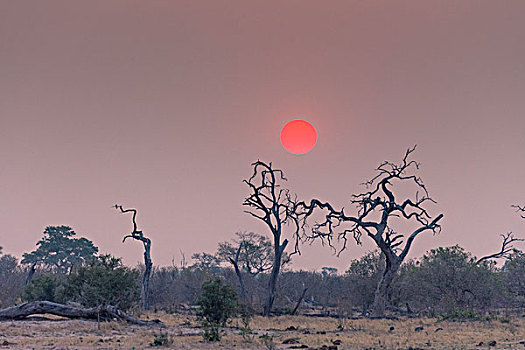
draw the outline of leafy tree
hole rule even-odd
[[[222,261],[229,263],[231,258],[235,257],[237,250],[240,249],[238,261],[239,268],[249,274],[254,276],[260,273],[268,271],[272,268],[274,257],[274,250],[271,242],[269,238],[263,235],[252,232],[235,232],[236,238],[229,242],[220,242],[218,248],[216,256]],[[281,269],[291,261],[290,256],[284,251],[281,260]]]
[[[191,256],[191,258],[196,262],[190,267],[194,268],[208,270],[215,270],[219,267],[220,263],[220,262],[219,258],[214,255],[207,253],[203,252],[201,253],[196,253]]]
[[[324,277],[336,276],[338,271],[338,269],[334,267],[328,267],[326,266],[321,268],[321,273],[323,276]]]
[[[224,283],[220,277],[204,282],[202,286],[202,292],[197,302],[200,308],[198,315],[201,319],[205,331],[204,336],[205,340],[216,341],[220,340],[220,335],[218,329],[219,326],[225,326],[227,321],[237,313],[237,296],[234,289],[231,285]]]
[[[140,299],[140,289],[138,282],[139,271],[132,269],[123,265],[121,259],[113,257],[110,255],[101,255],[97,259],[93,260],[86,266],[80,267],[77,272],[68,276],[66,281],[64,294],[66,299],[73,301],[78,302],[87,307],[94,307],[100,305],[111,305],[126,310],[137,304]]]
[[[29,253],[24,253],[21,263],[36,266],[41,266],[52,271],[62,273],[71,273],[73,268],[82,264],[93,258],[98,251],[98,247],[94,246],[93,242],[85,238],[71,238],[77,234],[68,226],[47,226],[43,233],[44,237],[36,244],[39,248]]]
[[[251,232],[237,232],[236,235],[238,237],[231,242],[220,242],[218,248],[216,255],[220,262],[226,262],[232,264],[240,284],[242,301],[246,302],[248,298],[244,280],[243,273],[246,273],[253,277],[261,273],[268,271],[272,268],[275,261],[275,252],[272,243],[266,236]],[[280,263],[282,270],[290,261],[290,255],[283,251]]]

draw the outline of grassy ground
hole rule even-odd
[[[152,345],[156,339],[161,342],[162,338],[161,333],[171,342],[170,348],[185,349],[288,349],[305,344],[311,349],[340,343],[337,349],[525,349],[525,344],[519,343],[525,340],[525,318],[520,318],[485,321],[442,321],[431,318],[403,318],[394,321],[385,319],[381,320],[359,319],[355,320],[298,316],[283,316],[270,318],[254,317],[250,325],[253,334],[244,334],[235,327],[243,325],[239,320],[234,320],[229,328],[225,329],[222,341],[218,343],[203,342],[197,322],[194,316],[173,315],[158,313],[145,316],[152,318],[159,318],[164,321],[164,326],[142,327],[113,322],[100,323],[80,320],[10,321],[0,322],[0,349],[131,349],[162,348]],[[283,344],[284,340],[289,340],[289,344]]]

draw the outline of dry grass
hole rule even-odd
[[[317,318],[301,316],[286,316],[269,318],[255,317],[250,324],[254,334],[243,334],[235,327],[243,324],[238,320],[233,320],[231,328],[226,329],[222,341],[218,343],[203,342],[196,317],[173,314],[157,313],[142,317],[159,318],[165,322],[163,327],[142,327],[113,322],[100,323],[77,320],[15,321],[0,321],[0,349],[136,349],[155,348],[150,345],[161,332],[166,333],[173,342],[169,347],[180,349],[268,349],[275,343],[275,349],[285,349],[295,345],[304,344],[312,348],[330,345],[336,340],[340,340],[339,349],[405,349],[411,348],[433,349],[525,349],[525,345],[518,343],[525,340],[525,318],[518,318],[507,320],[452,322],[429,318],[390,320],[349,319],[339,320],[332,318]],[[300,344],[284,345],[283,340],[296,337]],[[4,340],[12,344],[7,346],[1,346]],[[421,331],[415,331],[416,327],[424,327]],[[495,346],[488,346],[493,341],[497,342]]]

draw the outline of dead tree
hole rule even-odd
[[[303,285],[303,290],[293,310],[292,310],[290,314],[293,315],[295,315],[303,300],[305,296],[308,289],[308,288]]]
[[[27,276],[24,282],[24,287],[28,285],[32,279],[33,276],[36,270],[36,262],[30,265],[32,266],[29,267]]]
[[[443,214],[432,217],[425,207],[428,202],[434,203],[420,177],[413,174],[413,170],[419,169],[419,163],[409,159],[416,146],[407,150],[400,164],[385,161],[378,166],[376,175],[364,184],[368,190],[363,193],[352,195],[351,203],[357,207],[357,216],[347,215],[343,209],[337,210],[329,203],[324,203],[316,199],[311,200],[310,205],[303,202],[296,203],[302,210],[305,218],[311,215],[316,207],[324,211],[324,219],[314,225],[310,234],[305,237],[310,240],[319,239],[327,243],[335,250],[333,243],[334,238],[344,241],[339,254],[346,248],[348,235],[352,235],[357,244],[361,244],[361,238],[363,233],[369,236],[384,255],[387,264],[375,291],[372,316],[380,317],[384,315],[387,300],[392,282],[397,273],[400,266],[409,252],[416,237],[427,230],[435,234],[439,232],[441,227],[438,223],[442,218]],[[405,183],[415,187],[415,197],[402,200],[393,191],[391,187],[396,183]],[[403,221],[403,231],[406,231],[407,223],[412,225],[412,229],[408,232],[400,232],[394,228],[396,219]]]
[[[272,168],[272,163],[267,164],[261,161],[258,161],[252,164],[253,170],[252,176],[248,179],[242,180],[250,188],[250,195],[244,199],[243,205],[249,207],[245,212],[263,222],[267,226],[271,233],[273,240],[273,262],[270,274],[267,291],[267,297],[264,309],[264,316],[269,316],[274,302],[276,288],[281,267],[283,255],[288,243],[288,239],[282,240],[285,226],[292,226],[291,232],[295,240],[295,252],[298,252],[298,244],[300,225],[300,221],[295,211],[297,207],[288,189],[281,188],[280,182],[287,180],[281,170]]]
[[[125,321],[132,324],[142,325],[163,324],[159,319],[148,321],[137,319],[127,314],[121,310],[113,306],[107,305],[101,305],[97,307],[85,308],[69,305],[60,304],[48,301],[32,301],[0,310],[0,320],[8,320],[23,319],[36,314],[50,314],[70,318],[77,318],[108,321],[113,320]]]
[[[142,242],[144,247],[144,256],[145,270],[143,276],[141,292],[142,303],[145,310],[150,310],[149,295],[149,286],[150,278],[152,267],[152,263],[150,251],[151,251],[151,240],[143,235],[142,231],[137,230],[136,217],[137,213],[137,209],[123,209],[122,205],[115,204],[115,209],[120,209],[121,213],[132,212],[133,231],[129,234],[123,237],[123,244],[127,238],[132,238]]]
[[[507,234],[502,234],[501,237],[503,238],[501,250],[500,251],[490,255],[484,256],[477,260],[475,264],[478,265],[484,261],[491,259],[506,258],[508,257],[510,253],[514,250],[513,244],[512,243],[516,242],[525,241],[525,239],[520,239],[513,236],[512,232],[508,232]]]

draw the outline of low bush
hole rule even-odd
[[[238,310],[237,297],[235,290],[231,285],[224,283],[219,277],[211,280],[204,282],[201,289],[202,291],[197,303],[200,307],[198,314],[204,329],[203,336],[205,340],[216,341],[220,340],[219,326],[225,326],[228,320],[236,315]]]

